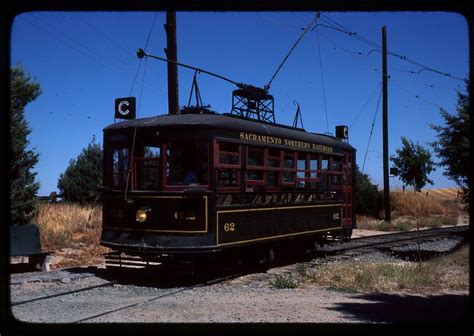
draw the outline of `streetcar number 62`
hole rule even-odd
[[[231,222],[233,223],[225,223],[224,226],[224,231],[227,232],[231,231],[235,231],[235,223]]]

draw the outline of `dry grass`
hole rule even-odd
[[[76,204],[58,203],[39,203],[38,208],[37,223],[40,229],[41,242],[43,249],[56,251],[61,250],[66,251],[65,258],[52,266],[59,267],[85,265],[93,264],[101,260],[101,254],[108,250],[99,245],[101,230],[102,217],[101,212],[101,206],[81,206]]]
[[[444,200],[429,194],[416,192],[408,192],[394,191],[390,193],[391,203],[393,209],[394,215],[403,216],[425,217],[433,215],[438,215],[451,216],[455,214],[457,215],[458,205],[455,200]]]
[[[406,231],[415,229],[418,227],[423,227],[436,228],[447,225],[457,225],[459,214],[463,211],[457,199],[453,198],[440,197],[434,192],[423,193],[409,191],[403,192],[400,190],[395,190],[390,193],[392,212],[392,223],[388,223],[382,220],[364,216],[357,216],[358,228],[367,230],[390,231]]]
[[[347,263],[326,265],[312,270],[307,269],[302,272],[302,276],[305,286],[313,285],[326,286],[339,290],[369,292],[414,291],[467,290],[469,289],[469,246],[465,246],[451,254],[422,263],[396,262],[381,262],[375,263],[352,261]]]

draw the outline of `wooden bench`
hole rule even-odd
[[[26,225],[16,225],[10,226],[10,257],[28,257],[28,268],[33,270],[50,271],[49,258],[50,252],[42,251],[38,226],[31,224]]]

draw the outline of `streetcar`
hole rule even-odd
[[[234,115],[229,113],[221,114],[210,111],[195,111],[191,109],[176,115],[165,115],[121,121],[104,128],[103,223],[100,245],[111,248],[121,258],[119,263],[125,262],[125,255],[149,263],[159,263],[196,258],[206,259],[217,255],[249,256],[267,252],[283,244],[309,245],[326,241],[349,239],[356,224],[354,209],[356,149],[341,137],[308,132],[303,129]]]

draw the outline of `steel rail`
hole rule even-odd
[[[322,248],[315,251],[318,253],[336,254],[336,253],[384,245],[396,244],[413,241],[414,242],[422,240],[432,239],[438,237],[445,237],[454,234],[462,234],[468,232],[470,226],[466,225],[467,226],[460,226],[443,228],[433,229],[428,229],[417,231],[400,232],[396,233],[384,234],[373,236],[357,238],[353,239],[349,242],[339,245],[332,245],[327,248]]]
[[[186,290],[209,285],[213,285],[217,283],[225,282],[237,278],[243,274],[235,274],[227,276],[220,278],[210,280],[197,284],[191,286],[183,287],[173,291],[166,293],[132,304],[131,304],[107,311],[94,315],[71,322],[72,323],[79,323],[98,318],[107,315],[134,307],[160,299],[169,296],[182,292]]]
[[[108,282],[103,284],[92,286],[66,292],[45,296],[40,297],[28,300],[21,301],[17,302],[11,304],[11,306],[17,306],[37,301],[43,300],[64,296],[81,292],[94,289],[108,286],[116,284],[116,281],[111,281],[113,282]]]

